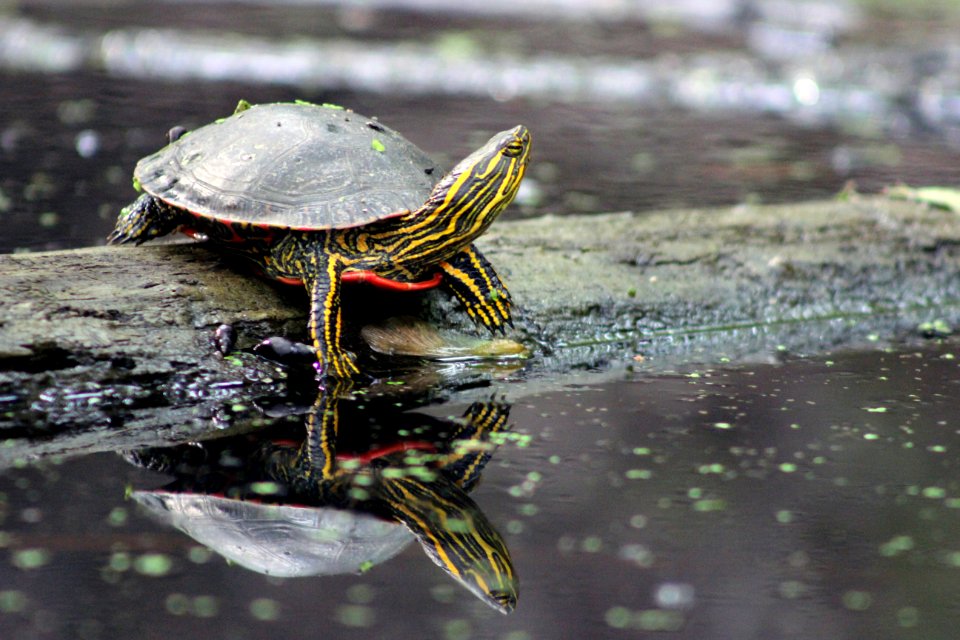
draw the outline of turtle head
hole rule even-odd
[[[479,235],[514,198],[524,175],[530,157],[531,135],[526,127],[520,125],[512,129],[495,134],[487,143],[460,162],[435,186],[427,205],[432,213],[445,221],[456,220],[458,228],[474,236]]]

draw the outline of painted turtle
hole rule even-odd
[[[419,289],[438,285],[442,278],[477,324],[500,332],[511,320],[511,297],[493,268],[472,243],[514,198],[529,160],[530,134],[523,125],[497,134],[437,182],[440,172],[427,155],[397,133],[375,121],[343,108],[299,103],[248,105],[242,101],[234,115],[183,135],[158,152],[139,160],[133,177],[144,193],[121,212],[109,243],[140,243],[179,230],[250,257],[265,275],[289,283],[304,284],[311,299],[309,327],[320,373],[347,379],[358,372],[352,358],[341,346],[341,283],[360,280],[395,289]]]

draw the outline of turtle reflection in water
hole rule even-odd
[[[509,406],[499,402],[478,402],[470,406],[460,419],[451,421],[404,413],[398,427],[419,435],[369,449],[369,441],[349,455],[335,452],[340,415],[336,391],[323,392],[308,414],[306,437],[298,443],[295,435],[277,433],[236,436],[189,445],[132,451],[126,456],[138,465],[175,475],[175,480],[161,490],[133,492],[133,498],[163,521],[174,526],[234,562],[260,573],[282,576],[323,575],[363,571],[395,555],[414,538],[440,567],[494,608],[508,614],[516,605],[517,581],[506,544],[468,494],[492,454],[491,434],[507,429]]]

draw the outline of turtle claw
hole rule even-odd
[[[316,371],[317,380],[324,380],[328,378],[334,378],[344,380],[348,380],[357,376],[360,372],[354,361],[354,356],[348,352],[340,352],[337,354],[328,353],[325,359],[316,358],[313,365]]]
[[[335,378],[347,380],[360,372],[354,362],[354,356],[347,352],[328,353],[324,356],[313,346],[293,341],[283,337],[275,336],[263,340],[253,348],[254,354],[287,365],[312,365],[316,373],[318,379]]]
[[[488,315],[490,319],[490,323],[483,323],[493,332],[499,332],[502,336],[506,336],[508,325],[512,330],[514,327],[510,312],[509,304],[501,306],[493,306],[488,309]]]
[[[228,324],[221,324],[216,329],[212,338],[212,342],[219,352],[224,356],[229,355],[233,350],[236,344],[237,337],[234,328]]]

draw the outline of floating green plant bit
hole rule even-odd
[[[900,608],[897,612],[897,618],[900,626],[906,628],[915,627],[919,622],[919,613],[916,607],[909,606]]]
[[[678,611],[658,609],[650,609],[637,612],[633,615],[633,626],[639,629],[647,631],[678,631],[684,626],[684,618],[682,613]]]
[[[269,598],[256,598],[250,602],[249,609],[252,616],[258,620],[263,621],[273,621],[279,619],[280,610],[280,606],[277,601]]]
[[[788,510],[781,510],[776,513],[776,519],[778,523],[785,524],[789,524],[794,520],[794,516],[792,512]]]
[[[610,608],[606,613],[604,617],[607,625],[613,628],[620,629],[626,629],[630,624],[632,617],[632,612],[628,608],[620,606]]]
[[[51,555],[47,549],[33,548],[28,549],[24,549],[14,552],[12,560],[13,564],[18,568],[27,570],[39,568],[49,563]]]
[[[702,512],[717,511],[722,511],[727,508],[727,504],[725,500],[721,499],[703,499],[693,502],[692,507],[694,511]]]
[[[455,619],[447,622],[444,626],[444,638],[447,640],[468,640],[472,635],[472,628],[470,622],[465,619]]]
[[[198,617],[205,618],[211,618],[217,616],[219,612],[219,600],[215,596],[209,595],[201,595],[195,597],[192,602],[194,614]]]
[[[263,481],[261,482],[255,482],[250,484],[251,491],[259,495],[268,496],[279,495],[285,492],[285,488],[278,483],[270,481]]]
[[[137,557],[134,562],[134,569],[140,574],[151,577],[160,577],[168,574],[172,567],[173,563],[171,559],[168,555],[161,553],[146,553]]]
[[[521,515],[529,517],[535,516],[539,512],[539,508],[536,504],[528,503],[520,506],[518,510]]]
[[[349,498],[358,502],[363,502],[368,501],[371,497],[370,492],[365,489],[357,487],[353,487],[348,490],[348,494]]]
[[[598,536],[587,536],[582,542],[581,546],[582,550],[588,553],[598,553],[603,547],[602,539]]]
[[[28,602],[28,598],[22,591],[16,590],[4,590],[0,592],[0,613],[12,614],[13,613],[18,613],[26,609]]]
[[[359,628],[368,627],[372,625],[375,619],[374,610],[370,607],[362,605],[351,604],[338,607],[335,614],[337,621],[341,624],[348,627]]]
[[[879,551],[883,557],[892,557],[904,552],[910,551],[915,547],[913,537],[906,535],[899,535],[880,545]]]
[[[793,580],[791,580],[780,583],[778,590],[781,596],[787,599],[795,599],[801,597],[806,591],[806,586],[801,582]]]
[[[185,594],[179,593],[170,593],[165,599],[165,607],[168,613],[177,616],[183,616],[190,612],[190,600]]]
[[[852,590],[844,593],[842,597],[842,601],[845,607],[851,610],[858,611],[863,611],[869,608],[872,604],[873,598],[871,594],[867,592],[858,590]]]
[[[382,141],[376,138],[372,138],[371,147],[374,151],[381,153],[385,152],[386,148]]]
[[[906,185],[898,185],[885,188],[885,192],[891,199],[908,200],[924,203],[930,206],[960,213],[960,191],[954,188],[935,186],[912,188]]]
[[[112,554],[109,560],[109,566],[111,570],[118,572],[123,572],[129,570],[132,565],[132,561],[128,552],[117,552]]]
[[[208,547],[197,545],[191,547],[188,552],[188,559],[195,564],[203,564],[209,561],[213,557],[213,553]]]
[[[128,511],[122,507],[116,507],[108,514],[107,520],[110,526],[116,527],[123,526],[128,521]]]

